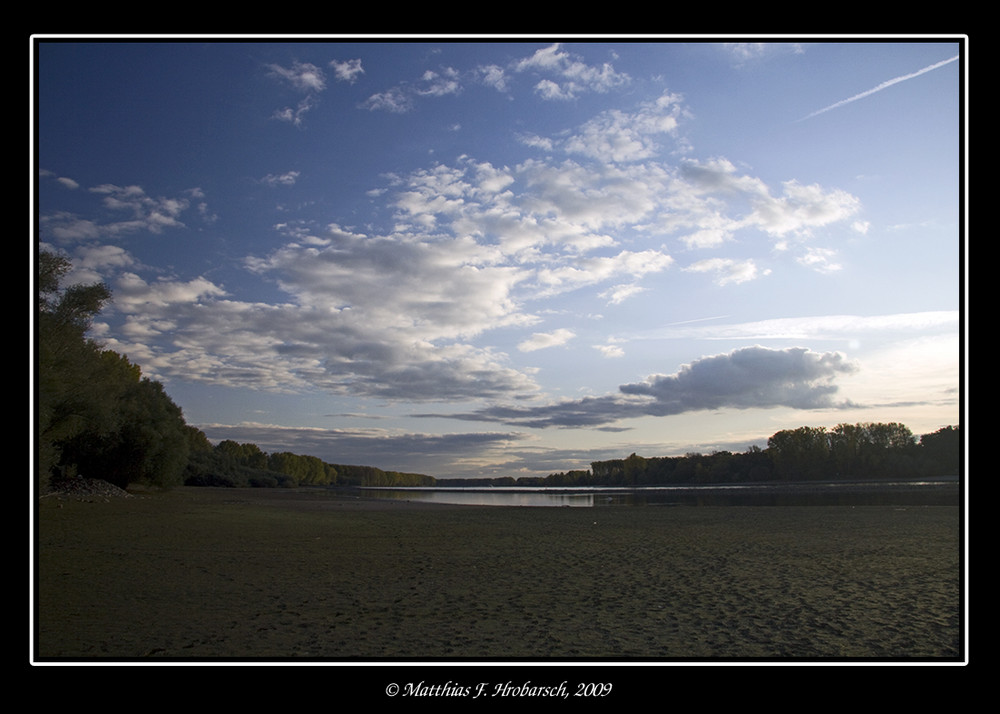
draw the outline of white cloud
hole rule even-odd
[[[120,246],[107,244],[92,244],[88,243],[79,247],[74,253],[72,270],[65,278],[65,284],[76,284],[81,283],[88,284],[103,281],[106,273],[136,267],[136,260]]]
[[[413,105],[411,96],[401,88],[395,87],[372,95],[360,106],[373,111],[377,110],[384,111],[388,111],[392,113],[404,113],[410,110]]]
[[[340,81],[355,82],[360,75],[365,73],[360,59],[353,59],[344,61],[333,60],[328,64],[333,68],[335,78]]]
[[[716,275],[715,282],[721,286],[731,283],[737,284],[749,281],[758,277],[757,267],[752,260],[739,261],[730,259],[712,258],[697,262],[683,269],[688,272],[708,272]]]
[[[418,94],[437,97],[451,94],[455,94],[461,91],[458,72],[452,68],[445,68],[438,72],[430,70],[425,71],[421,78],[421,83],[416,89]]]
[[[720,44],[730,56],[736,60],[737,66],[742,66],[752,61],[761,59],[776,55],[781,55],[789,53],[796,54],[801,54],[805,51],[800,43],[761,42],[729,42]]]
[[[627,276],[638,279],[650,273],[660,272],[670,267],[674,261],[670,256],[654,250],[638,252],[624,251],[613,256],[588,258],[572,262],[572,264],[542,268],[538,272],[537,282],[542,295],[549,296]],[[632,285],[626,293],[616,288],[623,299],[638,289]],[[617,293],[613,291],[608,294],[612,297]]]
[[[624,357],[625,353],[622,347],[616,344],[606,344],[604,345],[594,345],[594,348],[602,353],[605,358],[617,358]]]
[[[391,113],[406,113],[413,110],[415,97],[439,97],[458,94],[462,91],[460,73],[453,68],[446,67],[438,70],[426,70],[415,83],[398,85],[372,95],[359,106],[372,111],[387,111]]]
[[[860,207],[859,199],[845,191],[838,189],[826,190],[816,184],[802,185],[793,179],[783,183],[783,193],[779,198],[768,195],[758,195],[750,222],[757,225],[770,234],[780,236],[790,233],[807,233],[810,229],[845,220],[856,213]]]
[[[282,174],[268,174],[261,179],[261,182],[267,185],[274,186],[291,186],[295,184],[300,174],[300,171],[289,171]]]
[[[282,290],[283,300],[269,304],[238,300],[209,279],[147,281],[118,254],[92,269],[124,271],[115,290],[115,307],[128,321],[116,344],[127,354],[141,356],[143,370],[160,376],[284,391],[316,388],[330,393],[443,401],[524,396],[538,392],[533,371],[513,365],[505,352],[481,346],[483,336],[498,329],[525,330],[537,325],[539,301],[583,290],[616,305],[648,288],[643,279],[669,271],[676,261],[664,245],[650,245],[649,236],[674,236],[688,247],[706,250],[739,241],[748,230],[798,237],[811,229],[847,219],[857,208],[856,199],[844,193],[788,181],[776,196],[761,179],[740,172],[725,158],[671,165],[662,161],[654,138],[673,138],[683,110],[679,97],[666,93],[630,112],[609,112],[581,125],[577,134],[545,139],[554,150],[578,151],[573,158],[529,158],[516,165],[498,165],[469,156],[390,177],[371,195],[392,211],[387,225],[355,229],[290,222],[281,227],[287,242],[243,262],[250,274]],[[103,225],[66,215],[46,216],[42,223],[51,234],[66,241],[123,235],[125,231],[179,229],[190,198],[151,198],[140,186],[106,186],[97,189],[107,209],[127,219]],[[746,282],[762,274],[753,258],[714,257],[695,262],[685,270],[710,276],[721,284]],[[600,81],[604,71],[590,73],[555,46],[522,67]],[[520,335],[513,341],[523,352],[566,343],[574,333],[559,330]],[[423,88],[440,92],[456,91],[451,72],[426,74]],[[291,186],[299,175],[294,171],[264,176],[265,183]],[[319,75],[299,72],[297,86],[311,93],[319,88]],[[606,357],[622,355],[620,348],[611,343],[598,347]],[[415,94],[403,93],[391,101],[406,104]]]
[[[842,266],[836,262],[836,252],[830,249],[814,247],[808,247],[803,254],[798,257],[798,262],[803,265],[821,273],[832,273],[841,270]]]
[[[619,284],[599,294],[600,296],[611,304],[615,305],[620,304],[629,298],[644,291],[646,289],[637,284]]]
[[[568,329],[561,328],[549,333],[533,333],[529,339],[522,341],[517,348],[523,352],[530,352],[557,346],[560,346],[565,344],[575,337],[575,333]]]
[[[542,98],[552,100],[566,100],[574,98],[585,92],[605,92],[628,83],[631,78],[626,74],[617,72],[609,62],[598,66],[589,65],[571,53],[560,49],[559,43],[538,50],[531,56],[515,62],[511,68],[516,72],[533,72],[549,75],[536,83],[535,90]]]
[[[609,162],[637,161],[650,158],[659,152],[658,138],[662,135],[675,136],[681,119],[686,113],[680,96],[665,91],[656,101],[645,103],[635,112],[624,112],[620,110],[609,110],[582,125],[578,131],[564,142],[563,147],[568,153],[579,154]]]
[[[178,304],[192,304],[206,297],[219,297],[224,295],[226,291],[203,278],[197,278],[187,281],[160,280],[154,283],[148,283],[135,273],[124,273],[116,284],[114,295],[116,307],[124,312],[151,315],[157,310],[176,306]]]
[[[324,91],[326,84],[325,76],[321,68],[309,63],[296,62],[289,68],[274,64],[269,65],[270,74],[286,82],[299,91],[310,92]]]
[[[510,87],[510,83],[509,78],[504,68],[498,65],[493,64],[477,68],[476,73],[480,81],[487,86],[502,92],[506,92]]]
[[[310,63],[296,62],[289,68],[274,64],[269,65],[270,75],[290,85],[299,92],[306,94],[294,108],[287,107],[274,111],[273,118],[287,122],[297,126],[301,126],[307,113],[316,106],[316,95],[326,89],[326,78],[322,69]]]
[[[287,122],[297,126],[301,126],[306,114],[316,105],[310,96],[301,100],[295,108],[287,107],[274,112],[273,117],[278,120]]]
[[[121,186],[110,184],[104,184],[89,189],[90,193],[102,197],[101,203],[105,211],[113,219],[103,222],[64,212],[43,215],[40,220],[44,236],[51,236],[58,242],[64,244],[96,239],[112,239],[135,233],[161,234],[167,229],[178,229],[186,227],[181,218],[182,214],[190,208],[191,202],[188,197],[150,197],[139,185]]]

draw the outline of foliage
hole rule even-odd
[[[126,386],[116,401],[115,408],[119,422],[113,431],[105,433],[86,431],[63,443],[64,461],[74,464],[79,474],[102,479],[123,488],[132,483],[143,483],[164,487],[182,484],[189,453],[189,438],[180,409],[166,394],[161,383],[145,378]]]
[[[109,434],[117,427],[117,420],[113,406],[125,387],[115,381],[113,361],[103,358],[100,348],[85,337],[91,322],[110,298],[110,290],[102,284],[61,288],[60,283],[72,266],[66,258],[43,251],[39,257],[37,291],[36,331],[37,343],[37,417],[38,459],[41,491],[47,490],[52,472],[63,472],[68,465],[62,461],[62,444],[85,433]]]
[[[628,458],[593,462],[590,471],[551,474],[545,478],[518,479],[518,485],[569,486],[631,486],[710,483],[743,483],[768,481],[857,480],[954,475],[961,473],[963,455],[960,426],[949,426],[916,439],[906,426],[896,423],[839,424],[832,429],[805,426],[778,432],[771,436],[765,450],[753,445],[742,453],[719,451],[708,454],[689,453],[683,456],[645,458],[632,453]]]
[[[961,474],[964,449],[961,430],[960,426],[946,426],[933,433],[922,435],[920,439],[920,449],[925,455],[926,461],[935,472],[947,474]]]
[[[137,481],[166,487],[181,483],[188,460],[189,434],[179,407],[169,398],[160,383],[141,376],[140,367],[112,350],[104,350],[86,335],[94,318],[111,298],[111,291],[103,284],[60,286],[72,266],[66,258],[42,250],[38,263],[36,328],[37,332],[37,423],[39,490],[45,493],[51,486],[52,480],[74,476],[101,478],[122,487]]]

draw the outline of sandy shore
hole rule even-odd
[[[955,507],[727,507],[489,508],[336,497],[323,493],[274,490],[182,488],[168,493],[138,493],[132,498],[93,502],[43,498],[38,510],[35,656],[40,660],[180,659],[187,661],[316,659],[326,661],[676,661],[729,659],[956,661],[962,654],[959,509]]]

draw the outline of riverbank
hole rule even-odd
[[[679,660],[950,661],[961,656],[960,509],[948,506],[713,507],[565,509],[471,507],[341,496],[322,491],[183,488],[168,492],[134,492],[131,498],[97,500],[42,498],[38,506],[36,655],[39,660],[160,660],[485,661],[675,661]]]

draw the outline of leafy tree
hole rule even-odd
[[[288,452],[280,452],[269,455],[267,464],[270,470],[290,476],[295,485],[328,485],[331,481],[331,471],[318,457],[306,455],[300,455]]]
[[[145,483],[162,487],[171,487],[182,483],[190,449],[190,437],[180,409],[166,394],[161,383],[142,377],[128,386],[117,400],[115,406],[119,421],[117,428],[109,432],[84,432],[64,443],[65,460],[75,465],[81,475],[102,479],[124,488],[131,483]]]
[[[919,442],[920,450],[925,469],[930,475],[958,475],[962,469],[963,447],[961,427],[957,426],[946,426],[932,433],[921,435]]]
[[[43,250],[39,255],[37,328],[38,344],[38,433],[40,489],[48,490],[52,476],[82,475],[106,480],[123,487],[138,481],[164,486],[181,483],[188,459],[189,435],[180,409],[166,394],[161,384],[141,376],[140,367],[112,350],[103,350],[86,336],[92,321],[112,296],[104,283],[60,287],[71,266],[66,258]]]
[[[62,470],[62,443],[86,431],[105,433],[115,429],[116,421],[112,405],[119,392],[118,387],[109,383],[108,364],[102,360],[100,347],[85,337],[93,319],[110,299],[110,290],[102,283],[61,288],[61,282],[72,266],[67,258],[42,250],[38,261],[36,329],[37,345],[36,361],[38,466],[41,492],[48,490],[52,473]]]
[[[625,459],[623,466],[623,482],[627,485],[634,485],[641,482],[644,474],[647,468],[647,461],[644,457],[638,456],[635,452]]]
[[[828,435],[825,428],[804,426],[796,429],[776,432],[768,441],[768,450],[772,452],[776,473],[779,478],[804,480],[825,478],[831,476]]]

